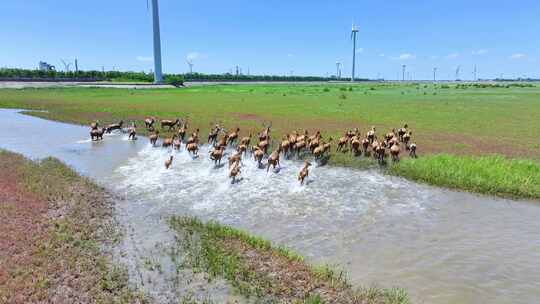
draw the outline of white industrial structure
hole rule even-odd
[[[44,72],[50,71],[54,71],[56,66],[48,64],[47,62],[41,61],[39,63],[39,70],[42,71],[46,71]]]
[[[161,55],[161,45],[160,32],[159,15],[158,0],[151,0],[152,12],[153,34],[153,39],[154,61],[154,83],[158,84],[163,82],[162,68]]]
[[[355,67],[356,49],[356,44],[358,29],[353,22],[351,33],[351,38],[353,41],[353,50],[352,65],[352,69],[351,82],[354,82],[355,80]]]

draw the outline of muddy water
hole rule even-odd
[[[250,160],[245,160],[239,183],[231,185],[226,168],[215,168],[208,158],[208,149],[203,147],[198,158],[193,159],[183,150],[179,152],[150,147],[144,138],[136,143],[127,142],[124,135],[108,136],[102,144],[86,142],[88,131],[84,128],[36,119],[0,109],[0,129],[11,128],[12,134],[0,133],[0,147],[23,153],[31,157],[56,156],[125,197],[117,206],[119,219],[129,232],[121,247],[121,259],[129,265],[130,272],[141,285],[168,300],[178,297],[180,287],[203,290],[219,302],[223,302],[231,295],[225,284],[218,281],[205,289],[202,280],[193,279],[188,270],[181,270],[179,282],[175,266],[164,249],[172,242],[172,235],[166,225],[166,218],[175,214],[190,214],[242,228],[292,248],[307,257],[310,262],[334,264],[346,271],[353,282],[359,285],[399,286],[407,289],[415,303],[537,303],[540,295],[540,203],[506,200],[434,188],[383,175],[376,171],[360,171],[338,168],[312,167],[306,187],[299,186],[295,177],[302,164],[285,160],[279,173],[260,169]],[[165,170],[162,163],[171,154],[175,156],[172,169]],[[147,268],[159,268],[151,272]]]

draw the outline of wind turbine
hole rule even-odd
[[[190,74],[193,74],[193,67],[194,65],[193,60],[189,59],[186,60],[186,61],[189,66],[190,72]]]
[[[63,59],[61,59],[61,61],[63,64],[66,72],[69,72],[70,70],[71,62],[67,62]]]
[[[336,63],[336,69],[337,67],[336,74],[336,78],[339,80],[341,77],[341,64],[338,60]]]
[[[163,82],[162,68],[161,53],[161,45],[160,32],[159,15],[158,0],[151,0],[152,13],[153,33],[153,42],[154,64],[154,83],[158,84]],[[147,9],[148,7],[148,0],[147,1]]]
[[[459,75],[461,68],[461,67],[459,64],[456,69],[455,74],[456,81],[457,81],[461,80],[459,79]]]
[[[351,34],[351,38],[353,41],[353,50],[352,65],[352,69],[351,82],[354,82],[355,80],[355,66],[356,48],[356,44],[358,29],[353,22],[352,27]]]

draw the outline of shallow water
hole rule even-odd
[[[179,152],[151,147],[143,137],[135,143],[126,141],[123,134],[106,137],[102,143],[87,142],[88,132],[87,128],[47,121],[18,114],[10,110],[0,110],[0,129],[12,131],[0,133],[0,146],[33,157],[55,156],[65,161],[84,174],[90,176],[127,199],[117,205],[118,218],[128,232],[122,247],[121,259],[127,263],[132,274],[141,276],[140,283],[169,300],[175,297],[174,289],[186,284],[173,283],[173,267],[162,249],[174,241],[165,220],[172,215],[190,214],[239,227],[293,249],[307,257],[310,262],[334,264],[345,270],[356,285],[377,283],[383,287],[399,286],[405,288],[416,303],[537,303],[540,297],[540,203],[508,200],[434,188],[383,175],[376,171],[364,171],[327,167],[311,167],[307,186],[299,186],[296,176],[302,164],[294,161],[283,161],[281,171],[267,173],[257,167],[251,159],[244,159],[240,183],[232,184],[227,175],[227,165],[216,169],[208,158],[208,148],[202,147],[199,158],[193,159],[183,149]],[[231,294],[223,282],[218,281],[204,291],[213,295],[221,303]],[[161,271],[147,272],[141,262],[150,257],[162,265]],[[171,154],[175,156],[171,170],[164,170],[163,161]],[[201,279],[189,287],[201,288]],[[191,282],[188,272],[181,278]]]

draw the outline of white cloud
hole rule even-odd
[[[514,53],[516,54],[512,54],[510,57],[510,59],[522,59],[526,57],[526,54],[520,53]]]
[[[439,59],[439,56],[434,55],[430,56],[431,61],[432,60],[436,60]]]
[[[286,57],[292,58],[290,57],[294,57],[294,55],[290,53],[286,55],[288,56]]]
[[[153,57],[149,56],[137,56],[136,59],[137,61],[146,62],[153,62]]]
[[[483,55],[487,53],[488,51],[485,49],[481,49],[477,50],[473,50],[472,52],[472,55]]]
[[[387,56],[383,53],[379,54],[380,57],[384,57]]]
[[[448,59],[454,59],[458,57],[459,57],[459,53],[452,53],[448,55],[445,57]]]
[[[356,51],[356,53],[361,53],[365,50],[362,48],[358,48]]]
[[[417,57],[413,54],[407,53],[402,53],[404,54],[400,54],[398,58],[397,56],[397,59],[402,60],[416,59],[415,58]]]
[[[198,52],[191,52],[187,54],[186,59],[190,61],[196,60],[198,59],[202,59],[206,57],[206,55]]]

